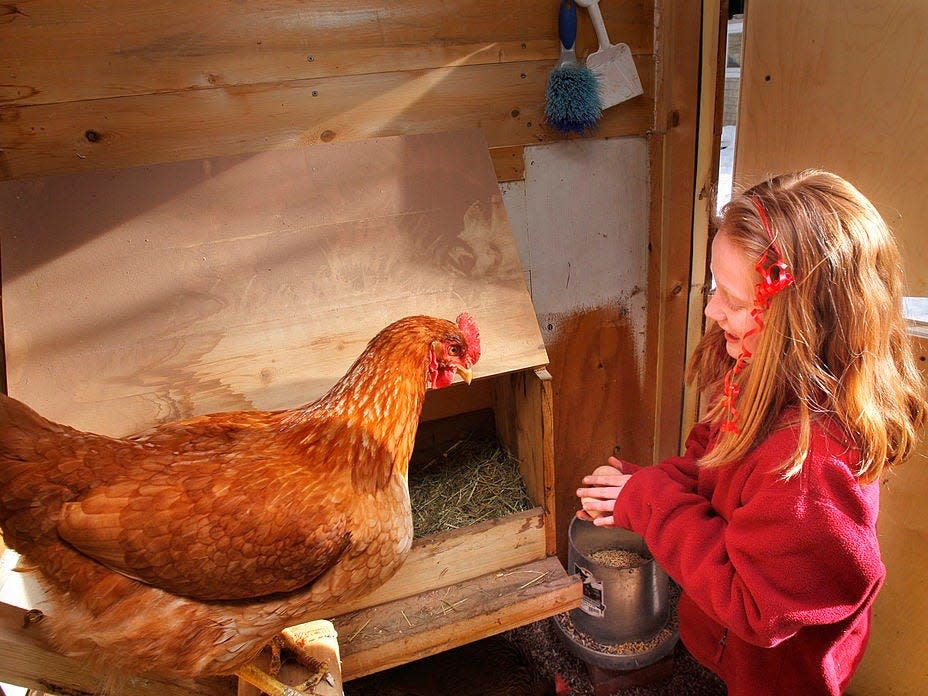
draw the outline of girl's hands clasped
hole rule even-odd
[[[598,526],[610,526],[614,524],[613,512],[616,500],[622,489],[631,476],[621,472],[622,463],[614,457],[609,457],[608,464],[597,468],[591,475],[585,476],[582,480],[583,487],[577,490],[577,495],[580,499],[583,508],[576,513],[579,518],[587,521],[591,521]]]

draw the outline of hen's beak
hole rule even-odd
[[[465,367],[460,365],[455,368],[457,373],[462,379],[466,384],[470,385],[473,377],[473,372],[471,368]]]

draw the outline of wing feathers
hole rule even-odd
[[[350,543],[346,517],[329,501],[321,501],[317,508],[307,511],[303,506],[289,505],[287,496],[256,502],[254,490],[218,495],[202,486],[191,492],[181,482],[167,480],[142,484],[125,481],[96,489],[77,502],[64,504],[58,523],[59,535],[78,550],[122,574],[179,595],[212,600],[254,598],[273,593],[292,591],[307,585],[338,560]]]

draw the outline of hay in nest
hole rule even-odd
[[[411,470],[409,483],[415,536],[420,537],[442,531],[457,529],[534,508],[520,472],[519,463],[494,439],[482,436],[469,436],[452,444],[445,452],[423,465]]]

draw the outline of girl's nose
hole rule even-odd
[[[716,294],[712,293],[709,297],[709,300],[705,306],[704,313],[707,317],[717,322],[724,318],[724,314],[721,310],[720,303]]]

